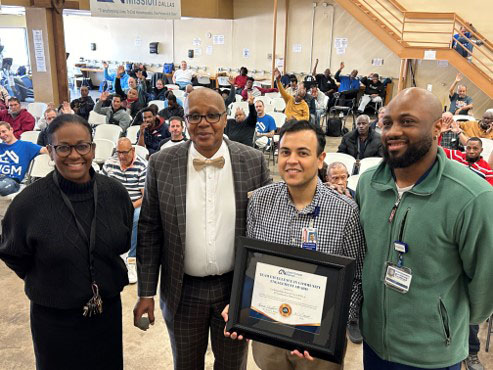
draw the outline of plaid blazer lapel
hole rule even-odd
[[[191,141],[189,141],[179,149],[173,161],[172,171],[173,175],[173,186],[175,194],[175,203],[177,219],[183,251],[185,247],[186,229],[186,204],[187,182],[187,177],[188,155]]]
[[[227,145],[230,153],[234,185],[235,199],[236,210],[235,237],[242,235],[245,228],[245,219],[244,215],[245,201],[247,198],[247,192],[245,185],[247,182],[247,174],[244,169],[244,161],[240,149],[229,140],[225,139]]]

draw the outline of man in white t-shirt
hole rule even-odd
[[[173,76],[172,78],[174,83],[180,86],[180,89],[184,90],[186,86],[191,84],[192,83],[192,79],[195,75],[193,71],[189,69],[187,69],[187,62],[182,60],[181,65],[181,69],[175,71]]]
[[[164,139],[160,143],[160,150],[179,144],[188,140],[183,134],[184,124],[183,118],[176,116],[169,118],[169,127],[168,129],[172,137]]]

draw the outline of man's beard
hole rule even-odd
[[[479,156],[475,158],[470,157],[466,155],[466,160],[467,162],[472,164],[476,162],[480,159],[480,156]]]
[[[383,149],[384,161],[392,168],[405,168],[410,166],[416,163],[424,157],[430,150],[433,143],[433,140],[431,136],[427,136],[429,137],[424,137],[415,144],[408,144],[408,147],[405,152],[401,156],[397,157],[391,157],[389,152],[385,143],[384,144],[384,151]],[[392,139],[398,139],[397,137]]]

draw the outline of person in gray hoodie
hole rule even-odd
[[[111,106],[107,107],[103,107],[104,102],[109,98],[109,92],[103,92],[101,96],[94,109],[95,112],[106,116],[106,123],[118,125],[122,128],[124,133],[130,125],[132,120],[131,116],[127,113],[126,109],[122,106],[121,101],[121,96],[114,94],[111,100]]]

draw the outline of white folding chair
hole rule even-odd
[[[159,111],[163,109],[164,109],[165,105],[164,101],[160,100],[153,100],[149,102],[148,101],[148,106],[152,105],[153,104],[157,106]],[[177,91],[175,90],[172,92],[174,93]]]
[[[26,141],[31,142],[35,144],[37,143],[38,137],[40,133],[40,131],[26,131],[21,134],[20,138],[22,141]]]
[[[279,98],[275,98],[271,99],[270,104],[273,105],[275,111],[278,112],[282,112],[285,110],[286,106],[284,99],[281,97]]]
[[[228,80],[230,79],[226,76],[218,76],[217,78],[218,86],[221,87],[229,87],[231,86]]]
[[[236,102],[241,102],[243,99],[242,95],[236,94],[235,97],[236,98]]]
[[[207,85],[207,87],[209,87],[211,83],[210,77],[206,76],[198,76],[197,78],[197,82],[202,85]]]
[[[178,90],[181,88],[178,85],[174,84],[167,84],[164,86],[168,88],[168,90]]]
[[[264,112],[270,115],[272,115],[272,113],[275,113],[274,107],[272,105],[268,104],[269,105],[264,105]]]
[[[354,191],[356,191],[356,190],[360,175],[359,174],[357,175],[353,175],[349,176],[347,186],[350,189]]]
[[[481,155],[485,161],[488,161],[489,158],[491,153],[493,152],[493,140],[484,138],[481,139],[482,142],[483,150],[481,154]]]
[[[280,93],[278,92],[271,92],[269,93],[265,93],[264,96],[269,98],[271,99],[278,98],[282,98]]]
[[[31,182],[31,179],[35,177],[38,178],[44,177],[54,169],[54,164],[52,163],[48,154],[40,154],[33,159],[30,171],[29,172],[29,182]]]
[[[101,124],[96,127],[95,132],[94,139],[104,139],[109,140],[114,143],[115,147],[117,143],[120,136],[122,132],[122,130],[119,126],[111,124]]]
[[[27,111],[37,119],[35,120],[37,120],[43,116],[44,112],[47,108],[47,104],[45,103],[39,102],[35,102],[33,103],[29,103],[27,107]]]
[[[106,124],[106,115],[100,114],[96,112],[94,110],[89,112],[88,122],[89,124],[97,126],[97,125]]]
[[[138,145],[134,145],[135,151],[138,156],[145,160],[147,160],[149,155],[149,150],[146,148],[142,146]]]
[[[328,166],[329,165],[334,162],[339,162],[343,163],[346,167],[348,171],[349,174],[352,174],[355,162],[356,162],[355,158],[347,154],[343,153],[327,153],[325,159],[325,164],[326,162]]]
[[[271,99],[271,98],[264,96],[259,96],[254,99],[254,102],[261,101],[264,103],[264,106],[270,105]]]
[[[381,163],[382,159],[381,157],[368,157],[361,160],[360,161],[359,174],[361,174],[372,167],[379,165]]]
[[[130,140],[132,144],[136,144],[138,139],[137,135],[140,130],[140,126],[138,125],[134,125],[136,126],[132,126],[127,129],[126,137]]]
[[[105,161],[112,156],[116,145],[113,141],[106,139],[95,139],[94,142],[96,145],[95,153],[95,157],[94,161],[99,164],[104,164]]]
[[[454,115],[453,117],[454,121],[458,122],[471,121],[477,121],[475,117],[467,115]]]
[[[285,124],[286,120],[286,116],[284,113],[278,112],[272,112],[267,114],[271,115],[274,118],[276,125],[278,129],[282,127]]]
[[[175,97],[182,99],[185,97],[185,91],[183,90],[173,90],[172,92]]]

